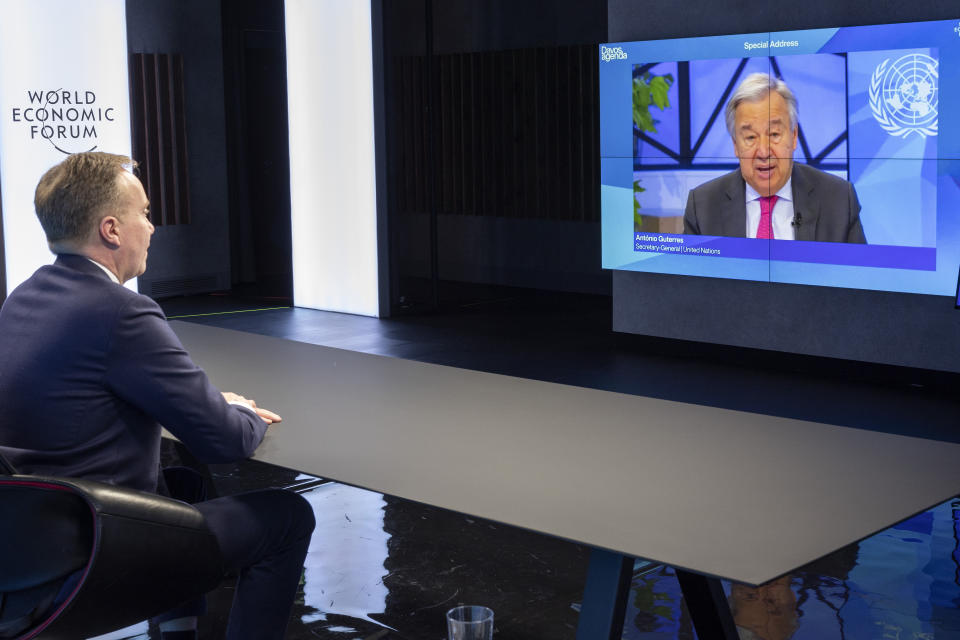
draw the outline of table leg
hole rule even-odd
[[[620,640],[622,633],[627,600],[635,559],[620,554],[598,549],[591,549],[588,572],[579,619],[576,640]]]
[[[676,569],[676,573],[684,598],[698,637],[702,639],[735,640],[739,638],[729,606],[720,579]]]

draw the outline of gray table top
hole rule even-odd
[[[360,487],[747,584],[761,584],[960,493],[960,445],[523,379],[355,352],[176,321],[171,324],[189,352],[219,388],[244,394],[285,417],[270,429],[254,458]]]

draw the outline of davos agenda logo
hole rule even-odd
[[[620,46],[612,47],[608,47],[604,45],[601,45],[601,61],[608,62],[615,60],[627,60],[627,55]]]
[[[869,90],[869,102],[874,118],[889,135],[905,138],[913,133],[923,137],[936,136],[938,132],[938,61],[928,55],[917,53],[902,56],[891,64],[889,57],[877,66],[871,78]]]
[[[11,110],[11,121],[32,141],[49,144],[62,153],[67,154],[97,150],[100,131],[115,121],[115,107],[102,104],[93,90],[70,90],[61,88],[49,90],[26,90],[26,100]]]

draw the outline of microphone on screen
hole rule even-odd
[[[800,212],[796,211],[791,224],[793,227],[798,228],[802,225],[802,216]]]

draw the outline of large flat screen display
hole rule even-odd
[[[960,264],[960,20],[636,42],[607,43],[599,47],[601,183],[603,268],[953,296]]]

